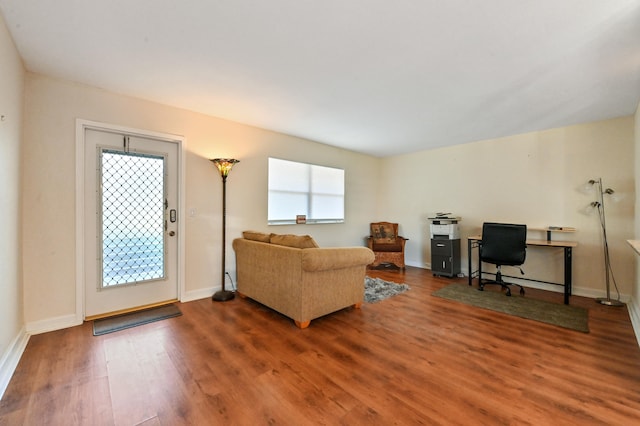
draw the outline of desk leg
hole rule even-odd
[[[468,285],[471,286],[472,284],[472,243],[471,239],[468,239]]]
[[[480,259],[480,244],[477,245],[478,251],[478,283],[479,287],[480,287],[482,279],[482,262]]]
[[[572,293],[572,247],[565,247],[564,250],[564,304],[569,304],[569,297]]]

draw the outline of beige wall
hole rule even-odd
[[[634,152],[636,176],[635,175],[636,187],[635,218],[635,231],[633,239],[640,240],[640,174],[637,172],[640,171],[640,103],[634,115],[635,120],[634,127],[634,142],[635,152]],[[636,255],[635,260],[636,274],[634,284],[632,291],[632,302],[629,306],[632,320],[634,323],[635,329],[640,331],[640,256]],[[640,333],[636,333],[639,342],[640,344]]]
[[[404,235],[409,238],[407,258],[410,265],[425,266],[430,260],[427,217],[437,211],[451,211],[463,217],[461,227],[463,239],[477,232],[483,220],[515,221],[534,226],[562,225],[577,227],[578,233],[569,237],[580,242],[574,254],[574,293],[600,297],[604,289],[601,236],[596,216],[582,213],[593,197],[577,191],[589,178],[602,177],[606,185],[627,196],[620,204],[607,203],[608,229],[614,270],[622,293],[629,296],[635,279],[634,259],[624,240],[633,237],[635,192],[633,145],[633,117],[629,117],[485,141],[402,156],[379,159],[280,134],[34,74],[27,74],[25,140],[24,251],[25,315],[28,323],[73,315],[75,308],[75,219],[74,215],[75,119],[79,118],[186,136],[186,251],[186,293],[193,295],[207,294],[220,284],[221,179],[207,159],[219,156],[231,156],[241,160],[229,176],[227,207],[227,270],[233,273],[236,266],[229,242],[245,229],[312,234],[321,245],[361,245],[370,220],[398,220]],[[272,227],[266,225],[267,158],[271,156],[346,168],[347,187],[347,219],[344,225],[307,225]],[[528,276],[561,282],[562,258],[559,250],[530,250],[526,270]],[[466,266],[466,246],[463,242],[462,259]],[[187,214],[195,209],[195,217]]]
[[[385,159],[383,164],[381,200],[390,200],[381,207],[382,218],[400,222],[403,235],[409,238],[407,261],[415,266],[430,263],[430,252],[427,217],[436,212],[451,212],[462,217],[461,227],[463,268],[467,268],[466,237],[478,233],[484,220],[524,223],[532,227],[545,227],[551,225],[574,226],[579,232],[566,235],[564,239],[574,239],[580,244],[574,251],[574,294],[600,297],[605,289],[601,234],[597,216],[585,214],[584,209],[597,196],[583,194],[578,189],[591,178],[602,177],[605,186],[613,188],[626,197],[619,203],[606,203],[607,226],[613,267],[620,291],[628,297],[635,281],[634,258],[626,242],[634,233],[634,207],[635,199],[633,117],[628,117],[479,142]],[[562,255],[561,250],[529,249],[525,271],[528,276],[562,283]]]
[[[242,161],[232,170],[227,182],[227,270],[233,273],[236,265],[230,241],[246,229],[312,234],[321,245],[363,245],[363,236],[368,233],[367,225],[376,207],[378,159],[289,136],[116,94],[85,86],[27,73],[25,115],[24,222],[23,230],[25,314],[27,323],[36,324],[31,328],[41,328],[40,321],[73,316],[75,309],[75,132],[76,118],[114,124],[134,128],[186,136],[185,168],[186,244],[185,255],[186,291],[190,296],[214,293],[212,288],[220,286],[221,258],[221,209],[222,181],[208,158],[230,156]],[[267,156],[276,156],[282,158],[344,168],[348,193],[345,224],[268,227],[266,223]],[[192,218],[186,213],[194,209],[195,214]]]
[[[2,207],[3,227],[0,238],[0,371],[3,367],[2,363],[3,357],[24,326],[22,289],[20,227],[20,184],[21,162],[20,158],[24,77],[23,65],[1,15],[0,16],[0,115],[5,117],[0,122],[0,203]],[[0,396],[4,390],[0,389]]]

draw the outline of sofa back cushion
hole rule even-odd
[[[308,235],[278,234],[271,234],[270,242],[273,244],[302,249],[307,248],[318,248],[319,246],[312,237]]]
[[[263,242],[268,243],[270,242],[271,236],[273,234],[269,234],[257,231],[244,231],[243,233],[243,237],[248,240]]]

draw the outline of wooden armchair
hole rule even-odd
[[[403,269],[405,268],[404,254],[405,244],[408,239],[398,235],[398,223],[384,222],[370,223],[370,235],[367,240],[369,249],[373,251],[375,255],[375,259],[373,263],[368,266],[375,267],[384,264],[393,264],[397,267]]]

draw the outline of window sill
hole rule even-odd
[[[304,225],[331,224],[335,224],[344,223],[344,219],[319,219],[313,220],[307,219],[305,223],[297,223],[295,219],[290,220],[280,220],[268,221],[268,225],[278,226],[281,225]]]

